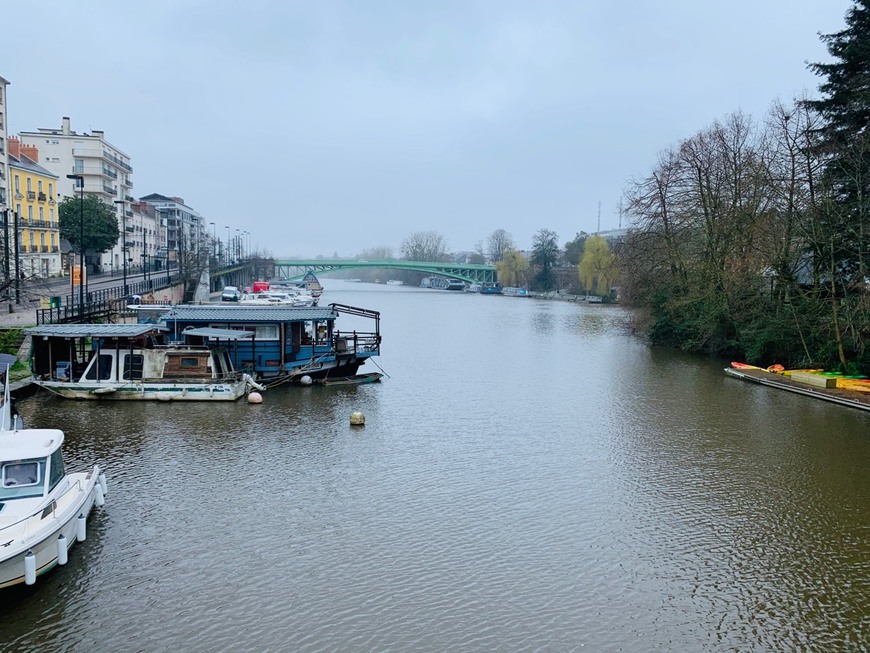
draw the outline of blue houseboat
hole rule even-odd
[[[313,380],[352,376],[369,358],[379,355],[381,339],[379,330],[380,312],[333,303],[326,307],[291,307],[218,305],[177,305],[161,315],[160,320],[167,327],[169,339],[191,339],[190,330],[207,328],[253,332],[253,337],[238,341],[231,351],[235,368],[249,373],[268,384],[302,380],[306,375]],[[336,323],[339,316],[348,316],[348,321],[353,323],[349,330],[339,330]]]

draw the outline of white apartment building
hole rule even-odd
[[[165,196],[154,193],[140,198],[140,202],[145,202],[154,207],[158,215],[161,243],[156,253],[158,266],[175,268],[186,253],[199,252],[204,248],[211,247],[205,231],[205,222],[203,216],[185,204],[183,198]]]
[[[58,176],[58,191],[61,198],[78,196],[77,179],[71,179],[67,175],[81,175],[84,181],[84,194],[97,196],[115,211],[120,231],[124,223],[125,211],[129,211],[133,184],[132,179],[133,170],[128,155],[105,140],[104,132],[100,130],[79,134],[72,130],[69,117],[63,117],[60,129],[40,128],[33,132],[20,132],[19,137],[22,145],[31,145],[38,148],[40,161],[36,163]],[[92,272],[111,272],[116,261],[121,262],[123,235],[112,251],[97,255],[86,255],[87,268]]]

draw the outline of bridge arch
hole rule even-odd
[[[493,283],[498,280],[495,265],[428,262],[387,259],[386,260],[355,260],[299,259],[274,259],[275,273],[280,279],[299,280],[307,271],[320,272],[328,272],[338,270],[363,269],[390,269],[421,272],[431,275],[437,275],[458,279],[470,283]]]

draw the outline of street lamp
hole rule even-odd
[[[216,261],[217,255],[217,248],[216,229],[215,222],[208,222],[213,228],[212,256]]]
[[[79,282],[79,315],[83,318],[84,310],[84,211],[83,207],[84,191],[84,176],[80,174],[67,174],[67,178],[76,180],[80,190],[80,259]]]
[[[227,241],[226,260],[226,264],[229,265],[230,263],[229,256],[230,258],[230,227],[226,225],[227,235]]]
[[[127,274],[127,256],[126,233],[126,200],[115,200],[114,203],[121,205],[123,223],[122,242],[123,285],[124,289],[124,296],[128,295]]]

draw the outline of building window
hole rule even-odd
[[[51,198],[52,200],[54,195],[53,190],[53,185],[50,181],[48,186],[49,190],[48,192],[50,200]]]
[[[49,219],[51,223],[54,223],[54,210],[55,209],[51,208],[49,210]]]
[[[84,163],[83,159],[74,159],[74,174],[84,174]]]
[[[44,210],[42,206],[40,206],[39,209],[39,218],[40,222],[43,222],[44,220]]]
[[[16,206],[16,212],[20,217],[21,213],[21,207],[20,203],[17,203]]]
[[[14,178],[14,188],[17,193],[20,192],[20,182],[19,175],[15,175]]]
[[[37,183],[37,191],[40,193],[44,192],[43,191],[43,184],[42,180],[38,180]]]
[[[30,205],[28,205],[27,210],[27,216],[29,221],[33,221],[33,207]]]
[[[29,176],[26,179],[26,188],[28,192],[32,191],[32,180]]]

